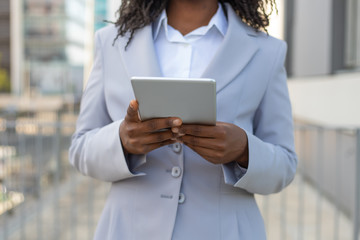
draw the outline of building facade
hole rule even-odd
[[[11,37],[13,45],[11,53],[14,63],[11,72],[15,74],[11,79],[12,91],[13,95],[26,96],[53,95],[67,95],[76,97],[81,95],[83,77],[84,53],[85,49],[84,44],[84,39],[86,35],[86,16],[87,0],[11,0],[11,24],[12,32]]]
[[[6,92],[10,91],[10,0],[2,0],[0,3],[0,92]]]
[[[286,30],[286,34],[285,38],[289,46],[287,64],[288,71],[291,76],[297,77],[334,74],[342,72],[359,71],[360,67],[360,0],[320,0],[316,1],[310,0],[285,0],[286,10],[285,9],[286,16],[285,20]]]
[[[107,4],[107,0],[95,0],[95,7],[94,12],[95,10],[94,18],[95,16],[94,27],[95,31],[101,28],[106,26],[108,24],[104,21],[108,21],[108,13]]]
[[[115,21],[117,16],[117,10],[119,9],[121,2],[121,0],[107,0],[107,17],[109,21]]]
[[[356,209],[360,209],[360,200],[355,190],[359,189],[358,180],[360,173],[357,169],[359,156],[356,146],[360,146],[360,139],[356,134],[360,128],[360,115],[356,109],[358,109],[360,82],[360,0],[286,0],[285,37],[288,44],[287,69],[290,76],[289,87],[295,121],[301,126],[297,140],[303,139],[302,143],[298,142],[299,168],[306,180],[311,182],[314,187],[318,189],[345,214],[350,218],[354,218],[354,226],[359,226],[357,218],[360,219],[359,215]],[[359,236],[357,232],[352,236]]]

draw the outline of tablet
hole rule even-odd
[[[142,121],[153,118],[172,117],[178,117],[182,119],[183,123],[188,124],[193,124],[216,125],[216,83],[214,79],[200,78],[175,78],[153,77],[132,77],[131,81],[135,97],[139,104],[139,113]]]

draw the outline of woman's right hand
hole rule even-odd
[[[138,102],[132,99],[127,110],[127,114],[124,120],[120,126],[119,133],[122,145],[124,149],[127,153],[134,154],[145,154],[153,150],[163,146],[177,142],[177,134],[173,133],[171,129],[176,132],[178,128],[183,124],[180,118],[173,117],[163,118],[157,118],[144,121],[140,120],[138,112]]]

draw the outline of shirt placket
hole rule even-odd
[[[181,55],[182,55],[181,59],[183,59],[183,67],[182,71],[179,72],[180,77],[188,78],[190,75],[191,66],[192,48],[191,44],[187,42],[183,42],[180,47],[181,49]]]

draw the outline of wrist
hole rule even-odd
[[[242,167],[247,169],[248,167],[249,158],[248,141],[246,133],[245,134],[246,138],[245,145],[241,154],[236,160],[237,163]]]

